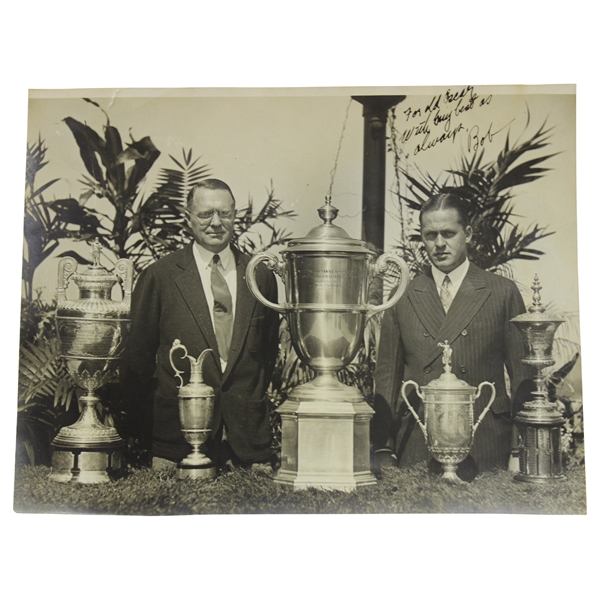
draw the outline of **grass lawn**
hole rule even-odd
[[[545,484],[514,482],[512,473],[501,471],[480,474],[471,484],[453,485],[428,472],[424,464],[410,469],[384,469],[376,486],[364,487],[350,493],[312,489],[297,491],[275,483],[267,473],[236,469],[220,476],[214,481],[180,481],[171,473],[146,469],[132,470],[122,479],[102,485],[63,484],[51,482],[48,478],[50,468],[26,466],[15,473],[15,512],[38,513],[147,515],[216,514],[298,514],[403,513],[509,513],[532,514],[586,514],[586,500],[584,466],[566,469],[567,480]]]

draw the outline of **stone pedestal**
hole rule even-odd
[[[278,409],[282,419],[281,467],[274,479],[278,483],[291,485],[296,489],[304,489],[310,487],[332,490],[351,491],[361,486],[377,484],[370,470],[369,424],[374,412],[363,400],[353,401],[332,401],[304,400],[292,397]]]

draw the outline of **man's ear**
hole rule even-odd
[[[466,234],[466,243],[468,243],[471,241],[473,234],[473,230],[471,226],[467,226],[465,230]]]

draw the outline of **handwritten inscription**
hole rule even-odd
[[[472,117],[465,121],[464,117],[473,115],[491,104],[493,95],[482,95],[476,92],[473,86],[467,86],[457,90],[448,89],[443,93],[435,95],[427,101],[425,106],[409,106],[403,110],[403,120],[405,127],[401,132],[399,139],[408,157],[410,153],[414,156],[448,142],[455,143],[457,139],[466,136],[468,152],[475,152],[486,143],[492,142],[494,136],[506,127],[509,123],[498,127],[491,123],[486,132],[480,132],[480,125],[472,125]]]

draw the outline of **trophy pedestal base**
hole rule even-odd
[[[97,484],[109,482],[118,476],[122,462],[122,443],[102,448],[66,448],[54,447],[52,457],[52,471],[49,477],[53,482],[66,483]]]
[[[561,426],[565,421],[554,405],[544,400],[539,400],[524,403],[524,409],[517,414],[515,418],[519,436],[519,473],[514,476],[514,480],[521,482],[538,483],[549,483],[566,479],[562,472],[561,449]]]
[[[177,479],[210,480],[216,478],[216,468],[211,464],[199,466],[179,464],[177,467]]]
[[[557,481],[566,481],[566,476],[562,474],[558,475],[550,476],[540,476],[530,475],[519,473],[514,476],[514,480],[518,482],[524,482],[542,484],[549,483]]]
[[[275,482],[292,486],[295,490],[311,487],[329,490],[351,491],[362,486],[376,484],[376,480],[370,471],[370,421],[374,412],[363,400],[359,401],[352,397],[349,401],[326,401],[302,400],[301,387],[278,409],[282,419],[281,467],[274,478]]]
[[[458,477],[457,473],[458,463],[454,464],[443,464],[443,469],[444,471],[441,479],[449,482],[453,484],[465,484],[467,483]]]

